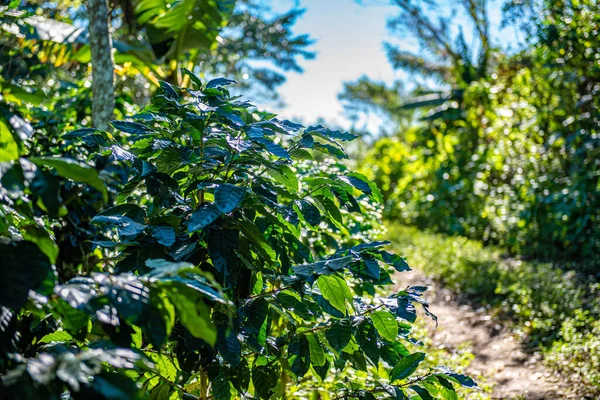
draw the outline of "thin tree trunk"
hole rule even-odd
[[[92,82],[92,126],[99,129],[109,130],[109,126],[108,122],[113,119],[114,107],[114,65],[112,53],[112,41],[109,29],[109,18],[107,0],[88,0],[87,5],[89,20],[89,35],[91,52],[92,70],[93,77]]]

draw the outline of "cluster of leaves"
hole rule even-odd
[[[568,5],[558,2],[546,2],[540,14],[538,32],[540,40],[521,53],[511,56],[495,55],[498,63],[479,78],[459,85],[445,96],[422,97],[400,107],[420,107],[422,120],[412,128],[403,130],[395,138],[383,138],[364,159],[364,173],[385,188],[388,215],[405,223],[500,244],[514,252],[543,258],[594,259],[600,251],[600,238],[598,206],[600,185],[598,170],[600,164],[597,115],[600,104],[596,101],[599,81],[598,62],[594,55],[600,43],[594,33],[598,28],[595,1]]]
[[[118,116],[128,115],[147,104],[160,79],[189,86],[189,77],[178,73],[177,64],[192,68],[202,62],[204,74],[231,76],[245,83],[245,89],[253,82],[252,89],[267,88],[271,98],[276,96],[274,89],[286,80],[279,70],[300,70],[299,59],[314,57],[307,49],[312,42],[307,35],[294,35],[291,29],[302,10],[294,9],[285,14],[265,13],[267,7],[250,0],[232,1],[228,0],[212,1],[197,0],[173,1],[138,0],[134,1],[110,0],[112,35],[117,81],[116,111]],[[34,121],[43,126],[43,134],[54,137],[66,127],[89,124],[90,106],[91,54],[86,26],[87,14],[84,2],[75,0],[48,3],[39,1],[10,2],[0,7],[0,124],[20,135],[30,136],[37,128],[26,123]],[[261,68],[253,65],[250,60],[261,60]]]
[[[8,131],[2,131],[2,181],[0,209],[1,252],[0,287],[0,381],[6,398],[201,398],[230,399],[236,397],[285,398],[289,382],[312,378],[316,391],[320,380],[343,369],[382,370],[378,379],[361,387],[338,381],[336,396],[347,398],[455,398],[454,385],[476,386],[469,377],[441,368],[415,375],[426,354],[409,352],[402,343],[413,341],[409,332],[419,304],[432,318],[419,286],[386,296],[373,296],[381,286],[393,283],[389,274],[410,269],[404,259],[383,249],[388,242],[364,242],[374,227],[370,203],[381,201],[381,193],[371,181],[334,160],[347,157],[340,142],[355,139],[351,134],[318,126],[306,127],[255,110],[251,104],[232,97],[226,87],[234,82],[221,78],[204,83],[190,71],[183,70],[196,88],[187,90],[164,82],[153,102],[141,112],[123,120],[112,121],[113,133],[86,128],[65,133],[55,155],[37,154]],[[318,152],[332,159],[324,163],[314,160]]]

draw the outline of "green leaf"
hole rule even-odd
[[[47,231],[37,226],[30,225],[22,229],[22,235],[24,239],[30,242],[35,243],[38,247],[48,258],[53,265],[55,263],[59,253],[59,249],[55,242],[50,236]]]
[[[309,321],[314,320],[314,316],[311,312],[307,304],[303,302],[300,296],[293,291],[289,290],[285,290],[278,293],[276,297],[278,303],[283,307],[299,316],[303,319]]]
[[[278,376],[278,372],[273,365],[255,365],[252,370],[252,379],[253,383],[256,393],[262,399],[268,399],[273,394],[273,390],[277,384],[279,375]]]
[[[288,354],[290,355],[291,367],[291,371],[298,378],[305,376],[308,372],[310,368],[310,346],[306,335],[299,335],[292,339],[288,347]]]
[[[374,200],[380,203],[384,202],[383,201],[383,197],[379,189],[375,183],[370,180],[365,176],[357,172],[353,172],[339,178],[342,180],[350,184],[364,193],[370,196]]]
[[[348,155],[340,148],[336,146],[324,143],[320,143],[316,142],[314,144],[314,148],[324,153],[329,154],[341,159],[347,159]]]
[[[179,96],[177,91],[174,86],[169,83],[165,81],[160,81],[159,83],[161,88],[167,97],[169,97],[176,100]]]
[[[45,335],[37,342],[40,343],[63,342],[68,341],[73,339],[72,335],[68,333],[69,332],[62,330],[64,331],[58,331]]]
[[[152,389],[148,398],[148,400],[168,400],[170,396],[171,389],[171,385],[165,382],[161,382],[153,388]]]
[[[190,77],[190,79],[194,84],[197,90],[202,88],[202,82],[200,78],[195,74],[193,72],[186,68],[182,68],[182,72],[186,75]]]
[[[358,396],[358,400],[377,400],[377,398],[371,393],[367,391],[361,391]]]
[[[220,326],[218,334],[217,349],[225,361],[227,361],[231,366],[235,367],[240,363],[241,359],[241,345],[237,332],[233,329],[229,329],[229,332],[226,332],[226,326]]]
[[[89,185],[102,193],[104,201],[108,202],[108,192],[104,183],[100,178],[96,169],[72,159],[60,157],[30,157],[29,160],[39,166],[47,166],[55,169],[60,176],[79,182],[85,183]]]
[[[440,384],[437,388],[439,397],[444,400],[458,400],[458,395],[457,397],[456,391],[452,383],[448,380],[441,376],[435,376],[435,380],[436,378]]]
[[[212,383],[211,392],[215,400],[229,400],[233,397],[231,389],[231,385],[227,376],[222,372],[213,379],[211,383]]]
[[[308,151],[304,149],[300,148],[295,148],[291,150],[290,149],[289,153],[292,158],[298,160],[313,160],[313,158],[312,154]]]
[[[371,188],[368,183],[368,179],[362,175],[356,174],[358,175],[350,175],[342,178],[353,186],[358,189],[364,193],[368,195],[370,195],[372,192]]]
[[[321,137],[328,139],[338,139],[344,141],[350,141],[354,140],[358,137],[352,133],[341,131],[336,131],[326,128],[321,125],[311,126],[305,129],[305,134],[315,134]]]
[[[147,355],[152,361],[154,364],[154,369],[161,375],[167,379],[171,381],[175,381],[179,374],[179,370],[175,361],[169,355],[162,353],[148,352]]]
[[[4,306],[18,312],[26,304],[30,290],[38,290],[44,292],[51,292],[55,280],[54,271],[46,255],[33,243],[26,241],[17,241],[8,243],[0,242],[0,252],[2,259],[0,266],[0,306]]]
[[[146,218],[146,211],[142,208],[137,205],[133,204],[121,204],[116,206],[108,208],[101,212],[96,215],[99,216],[125,216],[139,223],[144,223]]]
[[[332,218],[340,224],[343,224],[343,219],[340,211],[338,207],[333,200],[330,199],[325,197],[320,197],[319,199],[327,211],[331,218]]]
[[[239,231],[232,229],[222,229],[214,228],[209,231],[206,241],[209,253],[213,266],[215,267],[223,281],[228,285],[230,284],[230,276],[232,273],[238,260],[235,251],[238,247],[239,235]],[[250,282],[243,282],[249,284],[250,286]]]
[[[106,313],[104,322],[117,326],[125,320],[131,324],[139,326],[153,346],[160,347],[166,339],[171,327],[168,314],[168,308],[171,304],[166,304],[164,298],[160,296],[135,275],[129,274],[114,275],[96,274],[93,279],[100,288],[99,292],[95,286],[82,287],[79,283],[82,278],[75,278],[58,290],[59,294],[68,299],[63,293],[70,286],[75,286],[73,293],[77,296],[76,289],[84,289],[83,293],[79,308],[87,311],[90,315],[102,313]],[[97,307],[104,299],[97,299],[103,292],[105,298],[116,311],[119,318],[115,318],[114,312],[111,308]],[[87,301],[81,301],[90,295],[92,298]]]
[[[416,392],[418,396],[419,396],[421,400],[435,400],[435,398],[430,394],[428,390],[422,387],[416,385],[412,385],[408,387]]]
[[[323,297],[330,302],[333,307],[345,314],[347,311],[346,301],[352,302],[353,297],[344,279],[337,275],[322,275],[317,279],[317,283]]]
[[[207,83],[206,88],[215,88],[229,85],[233,84],[236,84],[237,82],[233,80],[224,78],[217,78],[212,80]]]
[[[151,227],[151,232],[152,236],[156,239],[158,243],[163,245],[169,247],[175,243],[176,237],[175,231],[172,226],[168,225],[156,225]]]
[[[175,307],[177,312],[177,316],[182,323],[194,337],[204,340],[211,346],[215,346],[217,338],[217,328],[211,320],[211,310],[203,301],[193,289],[179,285],[177,286],[172,286],[170,290],[166,292],[169,299]]]
[[[244,187],[237,186],[232,184],[228,184],[220,184],[215,191],[215,203],[217,207],[222,213],[227,214],[231,212],[238,207],[242,200],[246,191]]]
[[[104,399],[119,400],[130,400],[141,399],[142,397],[136,384],[133,380],[123,374],[117,373],[103,372],[94,376],[91,385],[94,390],[102,395]]]
[[[403,358],[395,365],[390,374],[390,380],[392,381],[405,379],[414,373],[417,369],[419,365],[425,358],[425,353],[417,352]]]
[[[231,392],[231,383],[230,383],[227,375],[223,371],[214,378],[211,383],[212,383],[211,392],[215,400],[229,400],[234,396]]]
[[[204,203],[200,208],[193,213],[188,221],[188,232],[192,233],[201,229],[209,225],[217,219],[221,214],[221,212],[214,203]]]
[[[250,370],[246,358],[242,358],[239,364],[231,370],[231,381],[234,387],[239,391],[243,392],[247,391],[249,385],[250,379]]]
[[[62,204],[62,200],[60,197],[60,186],[56,177],[46,170],[38,169],[35,173],[35,175],[29,187],[32,193],[39,198],[38,204],[42,210],[46,211],[50,218],[56,218],[61,210]]]
[[[138,222],[133,219],[126,216],[112,215],[104,215],[100,214],[92,219],[91,223],[103,223],[111,225],[116,225],[120,236],[134,237],[142,233],[147,227],[145,224]]]
[[[347,346],[351,339],[352,335],[352,329],[350,320],[346,319],[341,319],[335,322],[325,333],[325,337],[333,349],[339,352],[340,351]]]
[[[347,316],[347,313],[339,310],[332,306],[330,302],[323,297],[323,296],[319,294],[313,293],[311,296],[317,303],[320,308],[325,312],[337,318],[343,318]]]
[[[379,264],[373,257],[368,254],[364,254],[366,255],[363,255],[362,260],[364,262],[366,269],[366,274],[371,277],[378,279],[380,278],[380,271]]]
[[[267,334],[269,323],[268,313],[269,309],[269,303],[263,298],[258,298],[250,303],[247,310],[248,320],[249,326],[246,328],[254,334],[257,341],[260,345],[265,346],[266,344]]]
[[[395,341],[398,335],[398,325],[396,319],[387,311],[380,310],[373,312],[370,316],[372,321],[379,334],[384,338],[392,342]]]
[[[0,118],[0,162],[6,162],[15,160],[19,158],[19,147],[18,143],[10,129],[8,123],[2,118]]]
[[[416,309],[409,297],[405,296],[402,296],[397,298],[397,304],[396,315],[403,319],[404,319],[412,323],[416,321],[417,316]]]
[[[265,238],[264,235],[255,224],[244,221],[245,222],[240,223],[240,227],[243,232],[250,242],[254,243],[253,248],[257,251],[266,259],[271,262],[277,259],[277,254],[269,244]]]
[[[311,363],[315,366],[321,366],[325,365],[326,361],[325,353],[322,346],[319,341],[318,337],[313,334],[307,334],[306,337],[308,341],[310,350],[310,357]]]
[[[313,226],[317,226],[321,221],[321,214],[318,208],[307,200],[301,200],[297,202],[297,206],[305,221],[309,224]]]
[[[295,192],[298,191],[298,184],[299,186],[298,178],[296,174],[290,167],[283,165],[284,166],[279,166],[277,170],[273,169],[270,169],[266,172],[278,182],[282,184],[287,188]]]
[[[25,189],[25,182],[26,182],[22,166],[18,161],[12,165],[9,169],[4,171],[0,179],[0,185],[7,191],[17,195],[21,194]]]
[[[256,138],[251,138],[252,141],[259,143],[264,146],[267,151],[276,156],[282,158],[287,159],[291,159],[290,155],[287,150],[280,145],[276,143],[269,139],[262,137]]]
[[[377,334],[375,328],[370,320],[365,320],[357,326],[355,334],[358,345],[360,349],[369,359],[373,364],[373,365],[377,365],[379,360],[380,354]]]
[[[460,384],[461,386],[469,388],[473,388],[477,387],[477,383],[470,377],[463,374],[456,373],[445,367],[437,367],[436,369],[441,372],[437,375],[445,377]]]
[[[376,251],[375,253],[386,263],[392,265],[396,271],[402,272],[411,270],[405,259],[398,255],[394,254],[384,251]]]
[[[137,135],[142,135],[147,134],[152,132],[152,129],[147,127],[148,126],[132,121],[115,120],[110,122],[110,123],[114,128],[123,132],[132,134]]]
[[[193,272],[197,271],[193,264],[186,262],[173,262],[162,259],[149,259],[144,262],[146,266],[152,270],[146,274],[147,277],[160,279],[166,277],[172,276],[176,276],[183,273],[189,272]]]

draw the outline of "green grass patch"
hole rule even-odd
[[[393,242],[398,253],[404,255],[410,265],[422,271],[456,293],[459,300],[486,307],[502,322],[512,329],[523,333],[525,347],[542,348],[548,365],[561,373],[577,393],[600,394],[600,322],[599,285],[592,280],[556,264],[528,261],[506,257],[501,249],[483,246],[480,242],[460,237],[453,237],[423,232],[415,228],[391,223],[388,227],[387,237]]]

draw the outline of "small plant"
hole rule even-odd
[[[317,126],[307,127],[280,119],[230,95],[227,78],[204,82],[185,69],[196,89],[184,89],[162,82],[162,90],[142,113],[111,123],[117,133],[83,129],[64,134],[65,152],[95,163],[97,170],[71,157],[16,157],[2,169],[3,233],[0,302],[2,306],[0,370],[3,396],[10,398],[121,398],[180,399],[286,398],[292,382],[300,382],[309,392],[319,392],[320,381],[347,369],[369,371],[371,377],[360,384],[337,380],[330,398],[455,398],[454,385],[476,386],[470,378],[441,368],[415,375],[426,353],[411,353],[405,348],[418,303],[430,315],[420,287],[412,287],[389,296],[380,296],[380,287],[391,284],[391,273],[410,269],[403,258],[384,250],[388,242],[369,241],[381,195],[375,184],[336,161],[347,157],[340,143],[354,139],[354,135]],[[78,257],[64,259],[62,240],[81,250]],[[318,163],[312,157],[321,152],[329,159]],[[70,236],[65,226],[85,231]],[[78,227],[68,220],[76,214],[81,222]],[[65,204],[55,202],[59,192]]]

